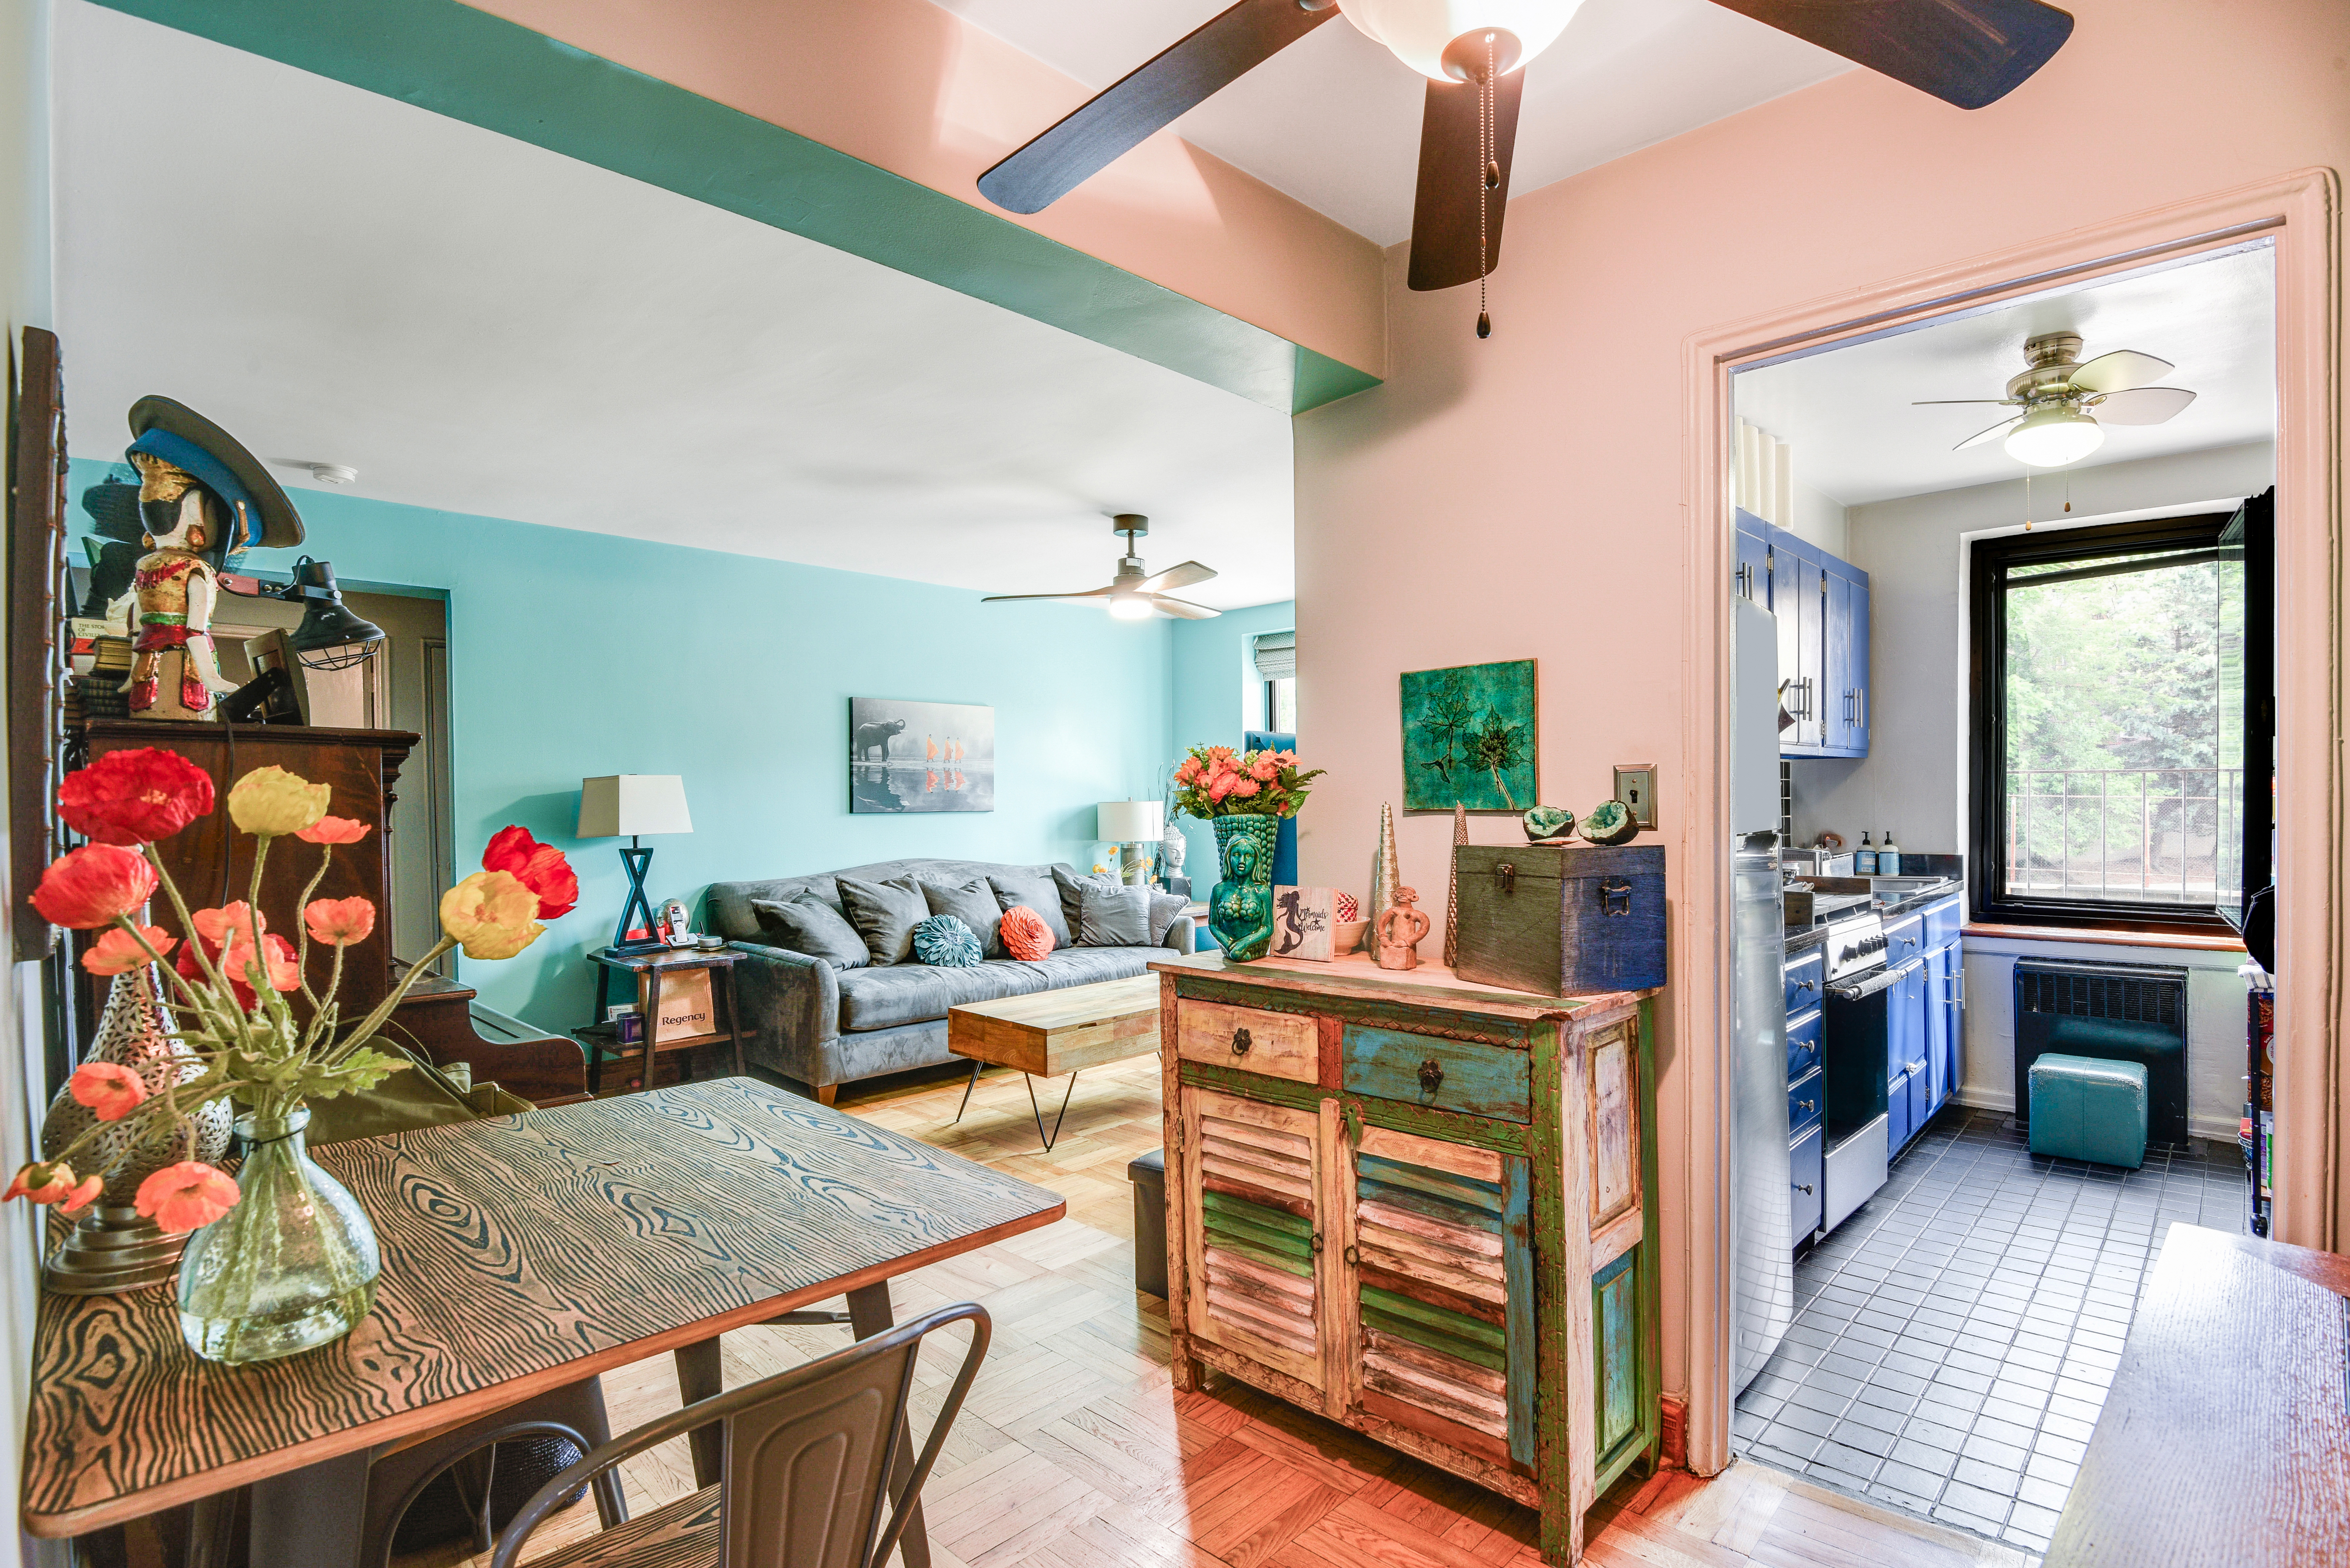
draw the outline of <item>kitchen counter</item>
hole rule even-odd
[[[1853,913],[1875,913],[1880,919],[1891,920],[1939,901],[1961,890],[1963,884],[1953,878],[1913,893],[1895,902],[1879,904]],[[1824,925],[1787,929],[1785,935],[1785,953],[1791,959],[1814,949],[1825,942],[1828,927]]]

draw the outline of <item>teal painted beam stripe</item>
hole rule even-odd
[[[980,209],[754,117],[452,0],[98,0],[99,4],[514,138],[834,247],[1045,323],[1293,414],[1379,384],[1377,378]]]

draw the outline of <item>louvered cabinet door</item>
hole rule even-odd
[[[1314,1112],[1248,1100],[1187,1085],[1180,1091],[1185,1188],[1200,1198],[1183,1210],[1188,1329],[1191,1334],[1253,1358],[1320,1391],[1326,1385],[1320,1275],[1324,1244],[1320,1222],[1322,1119]]]
[[[1365,1124],[1353,1139],[1351,1233],[1346,1256],[1355,1303],[1357,1397],[1363,1411],[1500,1465],[1531,1465],[1535,1369],[1527,1169],[1523,1159]]]

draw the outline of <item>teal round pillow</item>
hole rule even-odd
[[[924,964],[938,967],[972,967],[982,962],[983,951],[979,938],[964,921],[951,913],[929,916],[913,927],[911,934],[914,954]]]

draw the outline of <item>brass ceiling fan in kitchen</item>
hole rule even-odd
[[[1416,291],[1483,281],[1498,256],[1525,64],[1558,39],[1583,0],[1241,0],[1106,89],[980,176],[978,189],[997,206],[1021,213],[1038,213],[1133,147],[1337,14],[1427,78],[1409,279]],[[2041,0],[1714,0],[1724,6],[1967,109],[1996,101],[2033,74],[2068,39],[2074,18]],[[1479,336],[1489,325],[1481,308]]]
[[[2024,344],[2025,369],[2010,379],[2001,400],[1922,400],[1912,406],[1987,404],[2022,410],[1958,443],[1954,450],[1964,451],[2004,436],[2007,454],[2032,467],[2058,467],[2085,458],[2103,445],[2103,424],[2149,425],[2163,423],[2185,410],[2198,395],[2189,389],[2152,384],[2176,367],[2154,355],[2126,349],[2109,352],[2084,363],[2077,361],[2084,339],[2071,331],[2032,336]]]
[[[982,603],[1024,602],[1102,603],[1114,618],[1140,620],[1159,614],[1174,618],[1202,619],[1220,616],[1219,610],[1168,596],[1168,590],[1207,581],[1219,574],[1197,561],[1189,561],[1156,574],[1145,575],[1145,564],[1136,552],[1134,540],[1149,532],[1149,518],[1140,514],[1124,514],[1112,516],[1113,531],[1126,538],[1126,550],[1111,585],[1076,593],[989,596]]]

